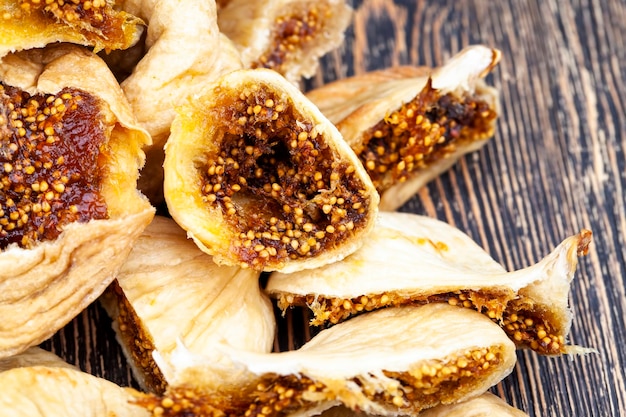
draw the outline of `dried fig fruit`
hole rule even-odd
[[[240,265],[255,269],[292,271],[321,265],[342,259],[363,243],[363,238],[373,226],[379,197],[358,159],[336,129],[300,91],[276,72],[264,69],[235,71],[223,76],[210,86],[205,94],[182,107],[173,124],[166,148],[164,193],[170,214],[189,234],[199,246],[221,264]]]
[[[452,403],[471,398],[484,392],[510,373],[516,361],[515,346],[500,328],[485,316],[468,309],[459,309],[445,304],[435,303],[430,305],[389,308],[365,314],[322,331],[297,351],[263,354],[223,348],[208,356],[193,355],[180,346],[172,357],[175,366],[165,371],[172,383],[161,402],[165,399],[172,405],[165,415],[174,416],[192,412],[203,415],[213,415],[216,408],[228,415],[264,416],[313,415],[340,403],[352,409],[381,416],[411,415],[442,403]],[[231,386],[220,384],[216,363],[239,378]]]
[[[53,417],[57,416],[74,417],[90,416],[95,417],[149,417],[153,413],[133,403],[144,395],[132,389],[121,387],[107,380],[90,375],[66,363],[56,355],[38,348],[31,348],[19,355],[0,360],[0,408],[4,417]]]
[[[142,147],[150,143],[150,136],[138,126],[115,78],[98,56],[77,46],[62,45],[41,50],[31,50],[5,56],[0,63],[0,318],[0,357],[12,355],[43,341],[68,322],[101,294],[113,279],[135,240],[153,218],[154,210],[145,197],[137,191],[136,182],[144,157]]]
[[[314,312],[313,325],[336,323],[358,313],[389,306],[441,302],[473,309],[481,312],[499,324],[518,345],[546,354],[585,352],[582,348],[567,345],[566,340],[571,326],[572,314],[568,306],[568,294],[580,255],[586,254],[591,240],[591,231],[585,230],[565,240],[541,261],[524,269],[508,272],[470,238],[459,230],[441,221],[413,214],[393,212],[380,212],[377,224],[362,247],[341,262],[314,269],[290,274],[274,273],[270,276],[266,289],[271,296],[277,298],[279,307],[285,309],[292,305],[306,305]]]
[[[29,49],[46,47],[44,46],[59,42],[73,43],[93,47],[94,51],[126,49],[132,46],[139,40],[145,26],[139,18],[117,8],[114,1],[108,0],[87,1],[83,0],[70,1],[2,0],[0,4],[0,16],[2,20],[0,27],[0,57],[12,52]]]
[[[218,9],[218,23],[222,32],[232,40],[240,52],[244,68],[266,68],[275,70],[294,83],[298,82],[300,78],[313,76],[318,66],[318,58],[342,44],[345,31],[350,22],[353,10],[342,0],[318,0],[314,1],[270,0],[252,2],[244,0],[230,0]]]
[[[376,71],[336,81],[309,92],[307,95],[338,128],[346,140],[356,152],[381,195],[381,210],[396,210],[428,182],[452,166],[462,155],[480,148],[493,136],[498,109],[497,91],[482,80],[500,60],[500,51],[476,44],[461,51],[441,67],[434,69],[419,67],[400,67]]]
[[[276,325],[273,308],[269,300],[259,289],[259,271],[217,265],[191,241],[187,239],[184,231],[170,219],[157,216],[135,243],[127,261],[121,269],[116,281],[102,299],[105,307],[114,321],[114,328],[135,375],[143,389],[159,393],[164,391],[168,383],[160,369],[153,359],[153,352],[157,352],[163,361],[168,362],[177,342],[184,343],[188,349],[199,354],[211,351],[212,345],[219,343],[226,344],[232,348],[260,352],[270,352],[273,346]],[[223,375],[223,381],[227,380],[229,375]]]

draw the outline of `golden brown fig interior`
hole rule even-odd
[[[494,135],[494,122],[497,116],[495,110],[490,103],[471,93],[466,93],[461,96],[451,93],[444,94],[433,88],[430,81],[415,98],[389,114],[383,119],[364,133],[361,141],[354,145],[354,149],[368,172],[380,194],[396,183],[406,181],[414,171],[426,168],[432,163],[453,152],[457,146],[462,146],[471,142],[484,140]]]
[[[0,251],[13,242],[27,249],[40,241],[53,240],[60,234],[63,226],[75,222],[86,222],[92,219],[108,219],[107,206],[100,192],[102,172],[99,168],[106,157],[104,146],[116,120],[109,119],[102,113],[100,100],[86,92],[66,87],[55,94],[41,94],[31,95],[23,90],[0,83]]]
[[[86,40],[93,44],[105,44],[107,49],[125,49],[138,39],[137,25],[140,20],[124,12],[113,9],[112,2],[104,0],[77,0],[73,1],[53,0],[42,1],[38,0],[18,0],[19,7],[5,13],[4,20],[21,19],[26,15],[29,19],[35,19],[43,24],[50,23],[62,23],[73,28],[82,34]]]
[[[144,330],[141,320],[128,300],[118,282],[114,281],[109,287],[106,294],[114,297],[117,301],[118,314],[115,318],[119,330],[118,336],[132,358],[134,364],[140,367],[144,378],[144,383],[148,389],[158,394],[162,394],[167,387],[167,383],[160,369],[155,362],[151,353],[156,349],[154,343],[151,337]]]
[[[251,68],[270,68],[284,74],[289,60],[293,60],[293,53],[298,54],[307,49],[307,44],[320,37],[325,30],[325,22],[330,20],[333,10],[328,4],[320,3],[294,3],[290,5],[289,14],[276,17],[271,30],[271,40],[267,49],[257,60],[251,64]]]
[[[247,88],[233,98],[228,94],[212,110],[208,123],[217,124],[221,135],[216,153],[205,155],[206,163],[197,166],[203,177],[202,191],[204,203],[220,208],[225,218],[238,232],[234,245],[243,264],[255,266],[278,262],[287,258],[311,257],[342,242],[347,236],[365,226],[370,195],[350,163],[339,160],[312,123],[301,115],[290,100],[260,86],[256,91]]]
[[[328,298],[313,295],[301,296],[281,294],[278,299],[278,307],[284,310],[293,305],[308,306],[314,310],[315,316],[311,323],[318,326],[326,324],[335,324],[347,319],[353,315],[386,307],[406,305],[419,305],[442,301],[451,305],[473,309],[484,314],[500,325],[514,342],[521,347],[528,347],[542,354],[554,355],[566,352],[566,343],[560,329],[553,329],[551,323],[555,322],[550,311],[539,309],[521,299],[516,299],[511,291],[476,291],[464,290],[428,296],[403,296],[392,292],[352,298]]]

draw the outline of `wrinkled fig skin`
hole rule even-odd
[[[356,152],[381,195],[381,210],[392,211],[401,206],[428,182],[452,166],[460,157],[481,147],[493,136],[498,112],[498,99],[496,90],[481,80],[499,63],[500,51],[479,45],[465,48],[441,67],[433,69],[421,67],[399,67],[376,71],[336,81],[306,94],[338,128],[345,139]]]
[[[350,22],[352,10],[343,0],[296,1],[292,0],[262,0],[251,2],[244,0],[232,0],[218,9],[218,23],[222,31],[233,41],[240,53],[245,68],[267,68],[277,71],[294,84],[300,81],[302,77],[308,78],[314,75],[319,65],[319,58],[328,52],[340,46],[344,38],[344,33]]]
[[[145,45],[145,53],[132,72],[122,83],[122,87],[141,126],[149,132],[153,139],[153,145],[146,150],[147,160],[139,181],[139,187],[155,206],[163,202],[163,148],[170,132],[170,126],[176,114],[176,108],[184,104],[220,75],[243,67],[239,55],[233,44],[219,31],[217,24],[216,6],[214,1],[194,0],[126,0],[123,5],[126,10],[140,17],[148,23]]]
[[[418,416],[422,417],[529,417],[526,413],[509,405],[505,401],[493,394],[486,393],[478,397],[461,403],[440,406],[425,411]]]
[[[129,388],[123,388],[108,381],[83,372],[64,362],[57,356],[38,348],[31,348],[19,355],[0,360],[0,407],[3,417],[86,417],[149,417],[151,413],[135,403],[137,399],[143,398],[143,394]]]
[[[169,213],[191,236],[201,249],[212,255],[217,263],[268,271],[276,270],[293,271],[338,261],[356,249],[373,226],[379,199],[377,192],[356,156],[334,127],[300,91],[274,71],[264,69],[233,71],[207,87],[206,94],[183,108],[175,120],[166,147],[164,191]]]
[[[499,324],[516,344],[549,355],[585,351],[566,344],[572,317],[568,304],[568,292],[577,266],[578,256],[586,255],[591,239],[591,231],[585,230],[565,240],[540,262],[521,270],[508,273],[470,238],[446,223],[412,213],[379,213],[378,223],[363,246],[342,262],[315,269],[291,274],[273,273],[270,277],[266,289],[271,296],[278,299],[278,306],[284,310],[292,305],[306,305],[314,312],[313,325],[334,324],[356,314],[390,306],[442,302],[479,311]],[[381,281],[380,276],[388,277]]]
[[[122,87],[139,122],[153,137],[153,147],[162,148],[169,133],[169,128],[176,114],[175,108],[187,102],[188,98],[198,93],[207,84],[223,73],[241,68],[241,63],[236,52],[230,42],[221,35],[218,28],[215,3],[211,1],[189,0],[182,2],[174,0],[128,0],[123,3],[125,8],[148,22],[146,42],[146,52],[131,75],[122,83]]]
[[[114,9],[112,1],[66,1],[0,0],[0,14],[2,21],[0,28],[0,57],[12,52],[43,47],[59,42],[64,42],[78,44],[93,48],[94,52],[126,49],[132,46],[139,40],[144,28],[143,22],[132,14]]]
[[[216,410],[232,416],[311,416],[338,404],[380,416],[410,415],[439,404],[458,402],[481,394],[511,372],[516,360],[515,347],[498,326],[482,315],[467,309],[459,309],[443,304],[431,304],[426,306],[391,308],[365,314],[322,331],[297,351],[263,354],[233,350],[224,345],[209,356],[193,355],[181,345],[172,356],[175,367],[166,371],[172,382],[164,397],[158,400],[148,399],[141,405],[156,411],[153,415],[182,416],[189,412],[205,415],[220,415]],[[231,386],[214,386],[220,372],[215,364],[239,375],[239,380]],[[381,330],[372,333],[372,327]]]
[[[23,51],[3,57],[0,66],[0,318],[0,358],[16,354],[48,338],[78,314],[101,294],[113,279],[136,239],[154,216],[154,209],[137,190],[136,182],[143,159],[142,147],[150,142],[150,136],[138,126],[114,77],[101,59],[91,52],[73,45],[59,45],[40,50]]]
[[[259,272],[237,267],[218,266],[190,240],[186,236],[185,232],[171,219],[157,216],[139,238],[117,277],[116,283],[101,300],[114,321],[114,328],[142,388],[153,392],[162,393],[169,384],[152,358],[155,349],[166,363],[177,342],[183,343],[191,351],[197,354],[204,354],[211,351],[211,346],[219,342],[226,343],[234,349],[268,353],[272,350],[276,326],[273,308],[268,298],[259,288]],[[220,380],[226,384],[228,375]]]
[[[526,413],[509,405],[503,400],[495,395],[488,392],[477,397],[458,403],[446,405],[440,405],[424,411],[418,414],[418,417],[529,417]],[[342,406],[338,406],[330,409],[322,413],[319,417],[370,417],[367,415]]]

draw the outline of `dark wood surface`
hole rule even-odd
[[[428,186],[400,210],[425,214],[447,221],[470,235],[509,270],[534,264],[563,239],[585,227],[592,230],[595,238],[588,256],[582,259],[572,287],[571,300],[575,314],[570,342],[599,350],[597,354],[573,357],[545,358],[528,351],[518,352],[519,363],[509,377],[493,391],[532,416],[626,416],[626,296],[626,195],[626,5],[624,1],[578,0],[494,1],[489,0],[461,1],[370,0],[353,2],[356,11],[343,48],[325,57],[319,75],[305,84],[306,88],[363,71],[399,64],[438,65],[467,44],[480,43],[501,49],[504,58],[488,80],[500,90],[502,109],[495,138],[483,149],[463,159],[458,165]],[[43,345],[86,371],[127,386],[134,383],[104,313],[96,303]],[[279,321],[278,349],[295,348],[310,336],[303,313],[296,311]]]

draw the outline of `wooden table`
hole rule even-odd
[[[626,2],[594,0],[464,1],[365,0],[352,2],[356,12],[343,48],[325,57],[318,76],[306,83],[308,87],[363,71],[400,64],[438,65],[467,44],[481,43],[501,49],[504,58],[489,80],[501,91],[502,111],[495,137],[484,149],[469,156],[411,200],[402,210],[426,214],[446,221],[465,231],[508,269],[518,269],[536,262],[566,237],[586,227],[592,230],[595,238],[588,256],[582,259],[571,290],[571,302],[575,313],[570,342],[599,350],[587,356],[546,358],[527,351],[518,352],[519,362],[512,374],[493,391],[532,416],[617,416],[626,414],[626,294],[626,198],[626,44]],[[105,314],[96,303],[42,346],[57,353],[84,370],[127,386],[134,384]],[[301,342],[288,328],[301,325],[303,318],[296,312],[281,320],[277,346],[297,347]]]

